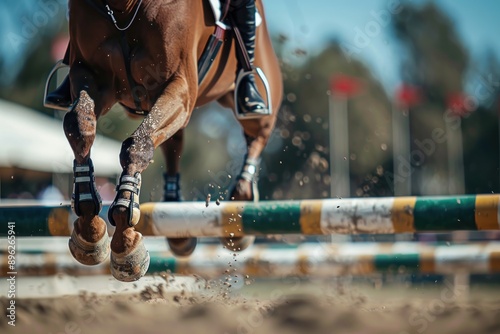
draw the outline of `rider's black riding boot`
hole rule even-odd
[[[56,105],[62,108],[69,108],[71,104],[71,96],[70,83],[69,76],[66,76],[64,80],[58,88],[50,93],[46,97],[46,102],[51,104]],[[63,64],[69,65],[69,44],[63,59]]]
[[[256,12],[255,0],[239,0],[233,1],[233,15],[234,21],[240,32],[248,57],[249,65],[253,67],[255,48],[256,22],[255,16]],[[267,106],[257,89],[255,82],[254,73],[243,76],[241,80],[237,93],[237,102],[239,108],[243,115],[267,114]],[[243,67],[245,55],[238,55],[238,66],[237,75]]]

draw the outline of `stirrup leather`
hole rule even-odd
[[[49,93],[50,82],[52,81],[52,77],[56,74],[59,69],[66,67],[68,67],[68,65],[64,64],[62,59],[55,64],[53,68],[50,72],[47,78],[44,91],[43,105],[47,108],[60,110],[65,111],[70,111],[72,107],[68,108],[64,108],[59,106],[55,104],[49,103],[47,100],[47,96],[48,96],[50,92]]]
[[[93,214],[98,215],[102,208],[102,201],[97,189],[95,182],[94,167],[91,159],[89,157],[88,163],[78,164],[75,159],[73,168],[74,176],[73,190],[71,202],[71,207],[73,211],[77,216],[81,216],[81,212],[79,207],[81,202],[93,202],[95,208]],[[90,190],[89,192],[82,193],[80,190],[80,185],[87,184]]]
[[[272,105],[270,87],[267,79],[263,71],[259,67],[255,67],[251,70],[245,72],[245,69],[241,69],[237,77],[234,91],[235,111],[237,119],[249,119],[260,118],[264,116],[268,116],[272,114]],[[256,75],[262,82],[264,86],[266,95],[266,100],[267,108],[266,112],[260,113],[245,113],[241,111],[239,106],[237,102],[238,100],[238,89],[244,77],[248,76],[253,74],[257,74]]]
[[[134,176],[126,175],[122,175],[119,183],[116,187],[116,191],[117,193],[115,199],[111,205],[108,212],[108,219],[112,226],[116,226],[112,216],[113,208],[119,206],[124,207],[128,209],[128,225],[131,227],[135,226],[139,221],[140,215],[140,210],[139,199],[141,183],[141,174],[137,172]],[[120,194],[124,191],[131,191],[130,199],[120,198]]]

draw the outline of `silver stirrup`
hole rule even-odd
[[[259,67],[255,67],[252,71],[246,71],[243,69],[241,69],[237,76],[236,83],[234,91],[234,95],[235,107],[236,118],[242,120],[247,119],[251,119],[260,118],[264,116],[268,116],[272,114],[272,107],[270,89],[269,84],[265,75],[263,71]],[[255,72],[260,79],[264,85],[265,90],[266,94],[267,106],[267,113],[243,113],[241,112],[237,102],[237,94],[239,86],[243,78],[254,73]]]
[[[55,109],[65,111],[69,111],[72,109],[68,108],[60,107],[60,106],[47,102],[47,96],[49,93],[49,86],[53,76],[60,68],[68,67],[69,66],[65,64],[64,65],[63,60],[59,60],[55,65],[49,74],[48,77],[46,81],[44,93],[43,103],[44,107],[52,109]]]

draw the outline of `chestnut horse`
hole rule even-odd
[[[194,108],[215,101],[234,110],[235,106],[234,93],[237,64],[234,39],[227,38],[203,81],[198,83],[198,61],[214,29],[215,23],[208,1],[150,0],[109,0],[105,2],[114,13],[115,22],[108,16],[102,0],[71,0],[70,5],[70,77],[73,106],[63,119],[64,131],[74,153],[74,175],[73,208],[78,217],[69,244],[72,254],[79,262],[90,265],[100,263],[111,253],[111,272],[116,279],[123,281],[137,280],[145,274],[149,265],[149,255],[144,245],[142,235],[134,229],[140,217],[139,200],[141,174],[151,162],[155,148],[160,147],[166,158],[169,173],[177,173],[182,145],[182,134]],[[116,228],[110,243],[105,221],[100,218],[101,200],[95,185],[90,153],[95,137],[97,120],[116,103],[120,103],[130,111],[138,110],[145,115],[142,124],[121,144],[120,161],[123,170],[117,189],[116,197],[109,209],[108,218]],[[254,119],[239,120],[248,145],[245,165],[231,196],[236,200],[253,200],[257,195],[252,186],[255,169],[254,162],[258,161],[274,127],[282,94],[282,83],[278,60],[274,54],[266,24],[261,0],[255,2],[262,19],[261,25],[257,28],[255,66],[261,68],[267,76],[272,104],[272,114]],[[182,254],[182,242],[187,241],[180,238],[178,253]],[[258,81],[259,91],[265,92],[263,83]],[[171,246],[177,245],[174,239]]]

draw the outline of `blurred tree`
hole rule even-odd
[[[498,160],[499,154],[499,145],[498,114],[492,112],[488,108],[480,107],[463,121],[464,155],[465,171],[466,179],[465,177],[466,192],[471,194],[499,192],[499,164]]]
[[[359,61],[345,58],[338,41],[332,41],[320,54],[307,58],[302,65],[295,65],[286,59],[281,59],[285,86],[285,97],[274,135],[269,144],[279,143],[281,149],[272,154],[264,154],[264,174],[260,187],[264,199],[318,198],[330,196],[329,143],[329,85],[331,77],[336,74],[351,75],[362,80],[365,92],[349,101],[349,144],[351,175],[351,192],[358,196],[378,194],[388,194],[389,189],[379,178],[389,164],[390,116],[388,99],[381,85],[371,74],[367,67]],[[304,54],[299,50],[295,54]]]
[[[48,110],[43,107],[43,91],[45,86],[45,82],[50,69],[54,64],[50,54],[50,47],[52,38],[48,35],[41,38],[42,41],[37,48],[29,51],[26,56],[26,60],[24,65],[9,85],[4,85],[0,86],[0,98],[9,100],[13,102],[18,103],[37,110],[46,112],[48,114],[52,114],[52,110]]]
[[[498,133],[496,121],[497,115],[487,114],[498,94],[498,88],[492,89],[490,77],[499,78],[498,64],[491,54],[480,62],[482,70],[472,68],[469,54],[458,35],[454,22],[433,1],[422,5],[404,3],[402,11],[405,15],[396,15],[392,23],[392,30],[400,43],[402,59],[401,76],[403,80],[419,87],[424,94],[424,103],[410,111],[411,123],[412,152],[420,152],[422,159],[412,160],[414,191],[414,195],[448,194],[449,184],[454,180],[449,180],[450,166],[447,159],[452,159],[448,152],[454,144],[463,145],[453,140],[462,140],[464,149],[465,193],[472,193],[498,191]],[[466,111],[462,116],[461,125],[445,114],[449,106],[450,96],[465,96]],[[454,125],[458,129],[463,129],[462,137],[451,136]],[[435,130],[444,134],[442,142],[434,139]],[[468,91],[469,95],[464,94],[468,83],[471,87]],[[489,90],[487,94],[483,94],[485,90]]]
[[[448,179],[449,167],[447,157],[447,150],[450,144],[462,145],[451,138],[450,121],[444,116],[449,96],[463,93],[465,76],[468,67],[469,57],[465,48],[459,38],[454,25],[450,18],[434,3],[430,2],[423,5],[404,4],[400,15],[395,15],[392,24],[393,31],[401,47],[402,62],[401,75],[404,82],[408,82],[420,88],[425,102],[410,110],[411,146],[411,157],[413,193],[417,195],[447,194],[449,189]],[[436,131],[445,131],[444,140],[439,142],[435,141],[433,135]]]
[[[448,16],[433,2],[429,2],[421,7],[410,3],[404,3],[401,11],[405,15],[395,15],[392,22],[395,35],[401,46],[403,59],[401,71],[403,81],[412,83],[422,88],[429,102],[444,105],[448,94],[462,91],[465,72],[468,66],[469,58],[467,51],[459,37],[454,24]]]
[[[487,193],[500,191],[499,167],[499,131],[500,124],[499,120],[500,112],[500,62],[493,52],[488,50],[473,62],[476,63],[469,69],[468,82],[468,91],[470,91],[470,102],[479,108],[463,120],[464,146],[464,156],[466,180],[466,189],[468,193]]]
[[[484,107],[485,112],[489,111],[497,114],[499,111],[500,83],[500,62],[497,56],[493,51],[488,49],[477,58],[479,59],[474,59],[473,63],[471,64],[467,78],[467,86],[473,100],[471,101],[474,105]]]

